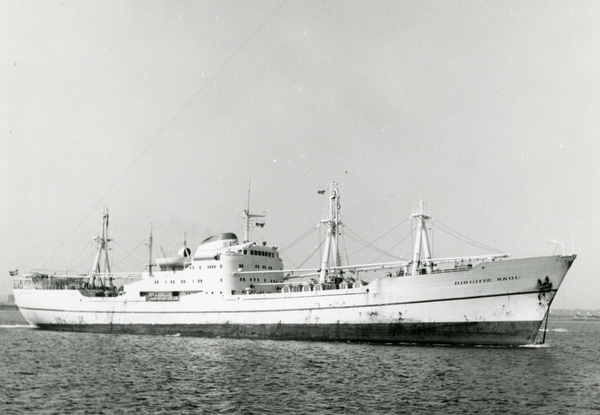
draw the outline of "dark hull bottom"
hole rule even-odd
[[[42,324],[37,327],[47,330],[102,333],[165,335],[174,335],[202,337],[248,338],[282,340],[339,341],[390,343],[451,344],[478,345],[493,345],[512,346],[525,345],[533,343],[539,331],[541,321],[525,321],[523,322],[475,322],[453,323],[401,323],[379,324],[338,324],[322,325],[278,324],[236,325],[232,324],[164,325],[88,325]]]

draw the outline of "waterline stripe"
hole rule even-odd
[[[382,307],[400,305],[407,305],[454,301],[462,301],[467,300],[508,296],[516,296],[534,294],[539,294],[539,291],[526,291],[507,294],[498,294],[442,299],[423,300],[404,302],[385,303],[358,305],[338,306],[310,307],[305,308],[283,309],[255,310],[232,310],[210,311],[119,311],[109,310],[105,311],[91,310],[67,310],[38,308],[20,307],[20,309],[32,311],[44,311],[70,313],[81,313],[110,314],[221,314],[244,313],[259,313],[282,312],[321,310],[344,309],[365,308]],[[549,292],[557,293],[557,290],[550,290]]]

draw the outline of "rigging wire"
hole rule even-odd
[[[353,238],[349,235],[350,238],[358,242],[365,244],[362,248],[348,256],[348,258],[354,255],[368,247],[384,255],[388,255],[394,258],[401,259],[402,261],[402,258],[397,257],[382,250],[372,245],[376,242],[380,240],[389,234],[394,231],[406,222],[410,218],[407,218],[391,229],[376,239],[372,242],[368,242],[355,232],[348,228],[348,231],[355,236],[361,240],[359,241]]]
[[[280,254],[284,256],[289,263],[291,263],[293,268],[298,268],[294,263],[284,252],[280,252]]]
[[[342,226],[342,233],[341,231],[342,239],[342,244],[344,252],[346,256],[346,264],[349,265],[350,265],[348,252],[345,238],[345,234],[344,230],[345,226]]]
[[[355,254],[365,249],[366,248],[370,248],[381,255],[382,256],[389,256],[396,259],[402,260],[403,259],[392,254],[389,251],[385,251],[371,244],[365,246],[364,247],[354,253]],[[353,240],[360,243],[366,243],[366,241],[365,241],[349,229],[350,233],[349,233],[348,237]],[[361,239],[359,239],[355,238],[355,236],[359,238]]]
[[[86,271],[89,270],[89,264],[92,262],[89,262],[87,258],[83,258],[79,263],[72,267],[72,270],[76,272],[78,271],[76,270],[80,270],[85,267],[85,263],[88,263],[88,267]],[[66,271],[69,271],[69,267],[68,268],[67,266]]]
[[[129,259],[133,254],[137,252],[137,251],[146,241],[147,240],[143,240],[136,248],[124,257],[120,258],[119,262],[115,263],[113,261],[113,266],[118,267],[123,261],[127,261],[131,264],[137,266],[141,265],[139,263],[135,263]],[[124,247],[123,247],[115,241],[114,242],[115,246],[117,246],[124,251],[127,252]],[[115,250],[112,251],[115,252]]]
[[[411,230],[406,236],[393,246],[390,249],[390,251],[396,248],[397,247],[407,239],[407,238],[412,236],[412,228]],[[377,262],[380,258],[384,256],[383,254],[371,261],[371,263],[373,262]],[[399,257],[393,257],[404,261],[408,261],[408,259]],[[389,254],[384,254],[387,255]]]
[[[76,260],[77,260],[82,253],[89,248],[91,244],[91,239],[76,256],[67,264],[65,269],[68,270],[71,264]],[[75,269],[80,265],[79,263]],[[81,261],[80,262],[81,264]]]
[[[502,251],[492,247],[485,245],[474,240],[450,228],[446,225],[437,220],[436,222],[443,226],[438,228],[443,232],[453,237],[473,246],[483,249],[485,249],[497,252],[502,253]],[[447,231],[444,229],[446,227]]]
[[[315,227],[313,226],[305,233],[297,239],[285,247],[280,249],[279,252],[284,252],[288,250],[307,237],[319,227]]]
[[[180,246],[182,246],[182,243],[180,242],[176,242],[170,249],[166,251],[169,254],[167,255],[172,255],[172,252],[177,252],[180,250],[176,249]],[[163,256],[165,255],[165,251],[161,248],[163,247],[159,247],[161,251],[162,254],[163,252]],[[135,249],[139,248],[140,245]],[[145,243],[145,241],[141,243]]]
[[[310,254],[308,258],[297,267],[295,268],[299,268],[301,267],[312,258],[317,251],[321,252],[320,251],[321,247],[323,243],[322,241],[319,246],[317,246],[315,250]]]
[[[305,239],[316,230],[320,229],[320,223],[315,227],[311,227],[311,229],[289,245],[284,248],[279,250],[279,251],[286,259],[288,261],[292,264],[293,268],[300,268],[314,256],[314,255],[318,250],[320,253],[320,248],[322,247],[323,243],[320,238],[320,232],[318,233],[319,237],[319,243],[315,250],[303,261],[300,265],[296,266],[293,261],[290,260],[289,256],[284,253],[295,245],[301,241]],[[319,263],[321,263],[321,257]]]
[[[434,257],[435,257],[435,236],[434,232],[435,226],[434,227],[435,221],[436,220],[432,218],[431,221],[431,229],[430,227],[431,235],[431,256]]]
[[[82,225],[96,208],[117,185],[150,148],[154,145],[175,122],[181,115],[196,99],[212,82],[239,53],[250,43],[263,28],[283,6],[287,2],[284,0],[279,5],[237,48],[211,76],[207,78],[206,82],[198,88],[198,89],[185,103],[173,117],[164,125],[139,154],[125,169],[112,184],[97,200],[83,218],[66,238],[61,242],[57,248],[43,265],[45,267]]]
[[[323,254],[320,250],[319,252],[319,264],[322,264],[323,260]],[[320,247],[323,243],[321,240],[321,232],[318,232],[319,244],[318,246]],[[317,226],[317,230],[318,228],[320,231],[320,227],[321,223],[319,222]]]

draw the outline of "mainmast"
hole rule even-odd
[[[153,240],[152,227],[151,227],[149,236],[146,243],[148,247],[147,256],[147,264],[149,275],[151,278],[153,276],[152,271],[152,254]]]
[[[100,234],[95,240],[98,245],[92,269],[92,278],[100,277],[101,272],[101,262],[104,262],[104,273],[107,274],[111,272],[108,254],[108,242],[113,241],[108,238],[108,223],[109,219],[108,208],[104,207],[103,210],[103,221]],[[104,281],[101,280],[103,285],[104,285]]]
[[[425,222],[430,219],[429,212],[424,212],[424,203],[421,197],[420,202],[420,206],[418,210],[414,209],[411,216],[417,220],[417,228],[415,244],[413,256],[411,275],[415,275],[418,274],[419,267],[421,263],[421,253],[422,249],[425,257],[427,272],[431,274],[432,270],[431,254]]]
[[[341,224],[339,212],[340,208],[339,200],[340,198],[339,192],[337,188],[337,183],[333,182],[331,184],[328,218],[321,221],[323,223],[328,227],[319,279],[320,284],[326,282],[327,269],[329,265],[330,252],[333,251],[334,258],[334,266],[341,266],[340,260],[338,238],[339,233],[338,229]]]
[[[245,227],[244,242],[249,242],[250,240],[251,220],[252,218],[261,217],[265,217],[265,214],[251,214],[249,210],[250,200],[250,183],[252,182],[249,182],[249,187],[248,198],[247,209],[243,211],[245,216],[245,222],[246,220]]]

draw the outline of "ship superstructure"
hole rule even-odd
[[[342,265],[339,253],[340,216],[338,184],[332,183],[329,195],[328,216],[322,221],[327,227],[321,265],[318,269],[284,269],[278,248],[264,243],[250,242],[251,221],[263,216],[244,211],[246,223],[244,238],[241,242],[234,233],[223,233],[206,238],[193,253],[184,240],[177,256],[151,261],[152,237],[148,240],[149,259],[145,270],[139,273],[121,274],[111,272],[106,260],[104,272],[100,268],[108,242],[108,211],[104,210],[102,231],[97,239],[98,250],[91,275],[70,275],[39,272],[14,277],[15,300],[25,318],[42,329],[99,332],[285,339],[472,344],[521,345],[534,342],[559,287],[576,256],[553,256],[510,260],[506,254],[472,257],[433,259],[425,224],[430,217],[422,202],[412,215],[417,222],[414,253],[411,260],[372,264]],[[361,280],[361,273],[379,271],[382,275],[369,282]]]

